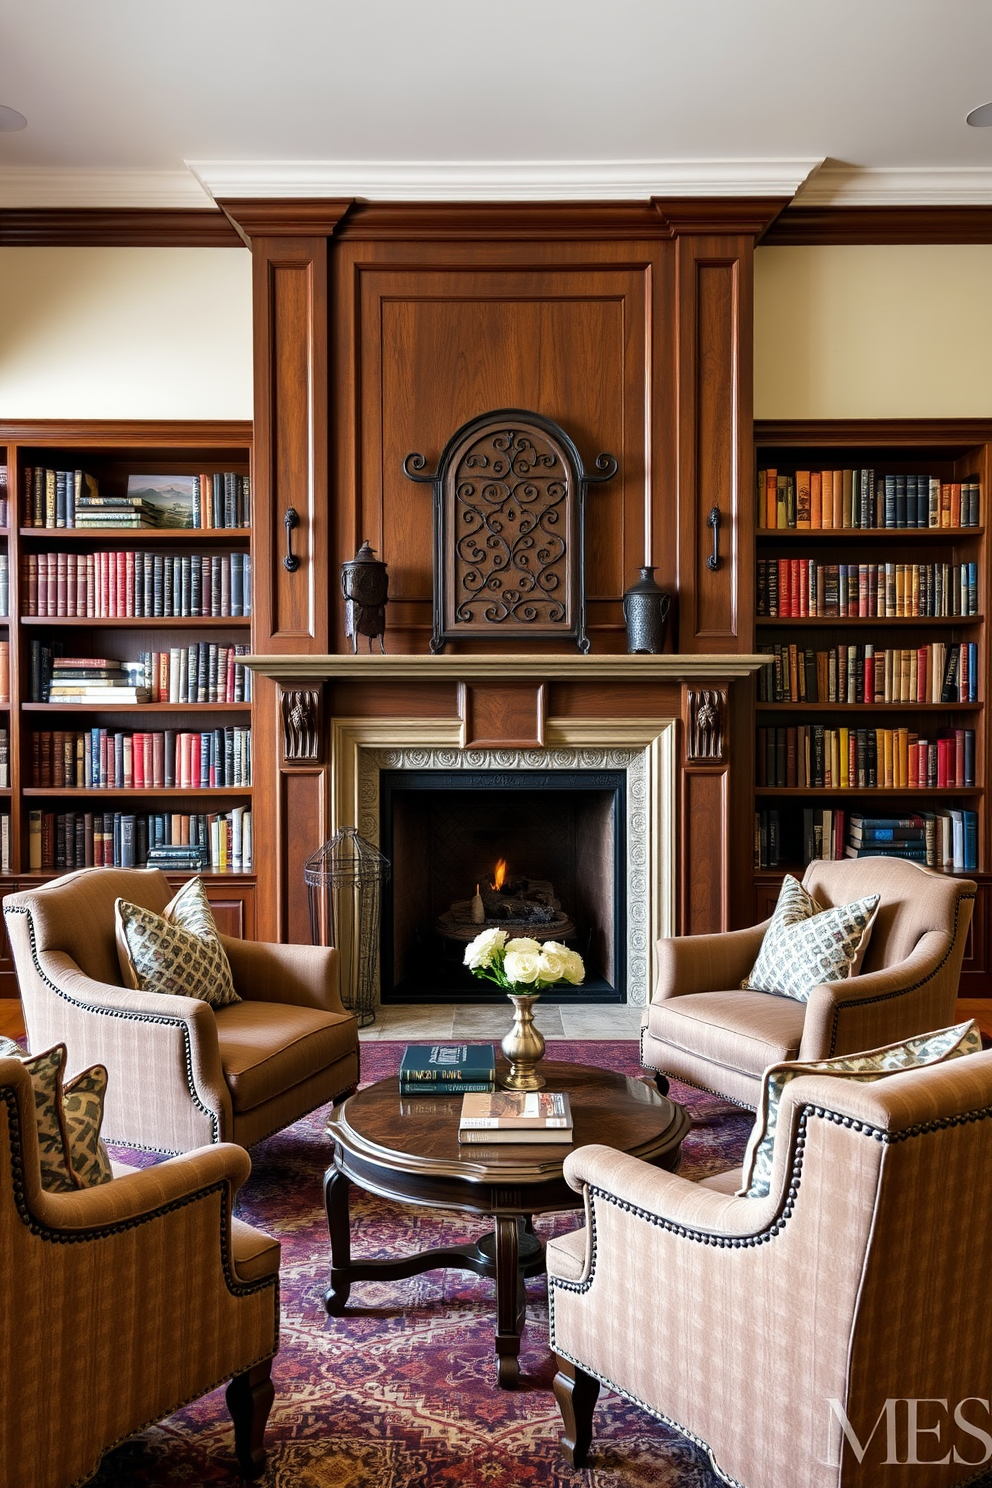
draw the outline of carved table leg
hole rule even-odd
[[[243,1478],[254,1479],[261,1474],[265,1462],[264,1431],[274,1396],[274,1387],[270,1378],[272,1361],[268,1359],[232,1379],[226,1390],[226,1401],[234,1426],[236,1455]]]
[[[496,1325],[495,1344],[497,1357],[498,1383],[501,1388],[512,1388],[517,1383],[519,1376],[518,1354],[525,1317],[525,1290],[519,1262],[519,1241],[520,1221],[517,1217],[496,1216],[495,1221],[496,1253]]]
[[[558,1371],[552,1384],[562,1417],[563,1431],[560,1441],[562,1454],[571,1466],[578,1468],[586,1466],[592,1435],[592,1418],[601,1383],[576,1365],[557,1356]]]
[[[326,1170],[324,1185],[325,1206],[329,1233],[331,1257],[330,1287],[325,1295],[325,1308],[330,1315],[338,1316],[343,1313],[350,1295],[349,1273],[351,1269],[350,1232],[350,1180],[333,1165]]]

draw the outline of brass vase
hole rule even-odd
[[[518,1091],[534,1091],[544,1087],[545,1081],[535,1068],[545,1053],[545,1039],[535,1025],[533,1018],[533,1005],[539,1000],[539,994],[520,994],[508,993],[515,1010],[513,1026],[501,1042],[501,1048],[510,1065],[510,1071],[502,1082],[503,1088]]]

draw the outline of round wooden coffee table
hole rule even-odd
[[[510,1389],[519,1378],[518,1355],[525,1318],[524,1277],[544,1273],[544,1250],[530,1224],[534,1214],[579,1209],[583,1200],[563,1179],[563,1160],[573,1148],[595,1142],[638,1157],[658,1167],[676,1170],[690,1119],[684,1110],[641,1080],[583,1065],[546,1061],[540,1065],[549,1089],[569,1093],[575,1136],[570,1146],[535,1144],[472,1145],[457,1142],[461,1096],[400,1098],[397,1077],[375,1083],[333,1109],[326,1128],[334,1144],[334,1159],[325,1176],[325,1201],[330,1239],[331,1271],[325,1306],[333,1316],[344,1312],[354,1281],[403,1279],[437,1268],[463,1269],[495,1279],[496,1305],[495,1350],[499,1385]],[[495,1229],[480,1241],[431,1249],[398,1259],[351,1260],[349,1194],[353,1182],[366,1191],[397,1202],[492,1217]]]

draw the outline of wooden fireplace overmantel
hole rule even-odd
[[[332,680],[458,682],[511,680],[516,681],[711,682],[744,678],[772,660],[764,654],[669,654],[653,655],[510,653],[480,655],[360,654],[277,654],[244,656],[243,663],[254,671],[283,685],[298,686]]]

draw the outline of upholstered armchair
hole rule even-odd
[[[32,1077],[19,1059],[0,1058],[0,1274],[6,1279],[0,1334],[0,1477],[5,1484],[55,1488],[81,1481],[93,1472],[106,1449],[229,1379],[227,1398],[235,1426],[235,1450],[244,1476],[255,1477],[263,1466],[263,1431],[273,1395],[269,1369],[278,1345],[278,1243],[231,1216],[234,1196],[251,1168],[245,1151],[227,1143],[140,1170],[115,1169],[119,1176],[99,1186],[66,1193],[42,1190]]]
[[[659,981],[642,1023],[641,1052],[643,1066],[657,1071],[664,1088],[668,1077],[711,1091],[739,1105],[755,1108],[765,1067],[786,1060],[813,1061],[886,1044],[953,1023],[962,958],[977,887],[973,881],[937,873],[908,861],[879,857],[810,863],[801,883],[824,909],[877,893],[881,900],[859,976],[815,987],[807,1002],[740,988],[756,960],[768,922],[742,930],[659,941]]]
[[[330,948],[250,942],[221,935],[241,1001],[217,1009],[190,997],[126,989],[122,983],[115,938],[114,904],[118,896],[160,915],[174,892],[160,870],[94,868],[80,871],[3,899],[5,923],[18,980],[31,1050],[66,1043],[72,1072],[100,1062],[109,1073],[104,1136],[114,1144],[172,1154],[215,1142],[231,1141],[247,1147],[352,1088],[358,1080],[358,1024],[339,999],[337,952]]]
[[[743,1488],[908,1488],[942,1488],[976,1478],[989,1439],[988,1382],[992,1372],[992,1324],[985,1298],[992,1255],[992,1188],[984,1179],[992,1162],[992,1053],[977,1053],[867,1084],[821,1074],[798,1075],[784,1090],[772,1159],[770,1192],[763,1198],[736,1198],[739,1172],[694,1183],[598,1145],[578,1148],[565,1160],[566,1179],[586,1200],[586,1226],[548,1244],[551,1340],[560,1368],[554,1385],[564,1421],[563,1450],[573,1466],[585,1465],[592,1438],[593,1412],[601,1382],[704,1445],[721,1476]]]

